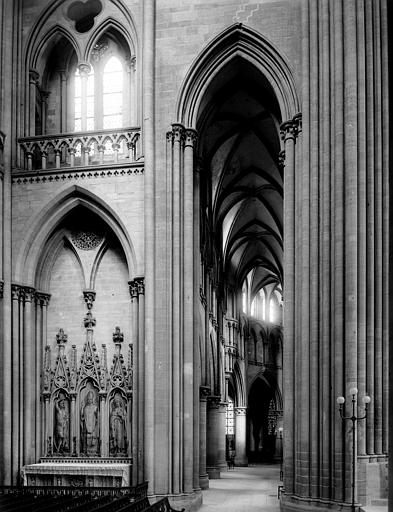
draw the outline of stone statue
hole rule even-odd
[[[82,452],[87,455],[98,455],[98,418],[99,414],[98,407],[96,404],[94,394],[92,390],[88,390],[84,403],[82,404],[80,417],[81,425],[81,444]]]
[[[120,394],[116,393],[113,400],[111,405],[110,420],[110,449],[111,453],[115,455],[120,454],[125,454],[126,448],[126,412],[124,402]]]
[[[55,404],[55,422],[54,445],[55,450],[58,454],[69,451],[69,420],[70,422],[68,401],[62,396],[60,396],[58,401]]]

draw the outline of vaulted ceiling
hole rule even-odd
[[[210,85],[201,109],[199,132],[201,136],[201,151],[204,169],[209,178],[212,230],[220,249],[224,274],[233,284],[240,286],[250,271],[252,276],[252,296],[265,285],[273,282],[282,284],[283,240],[283,176],[279,161],[280,146],[279,133],[280,116],[278,106],[270,86],[261,74],[250,64],[240,58],[235,59],[220,72]]]

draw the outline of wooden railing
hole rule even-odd
[[[90,132],[80,132],[50,135],[43,135],[20,138],[18,142],[22,152],[22,168],[27,171],[72,168],[137,162],[143,158],[141,154],[141,133],[140,128],[124,128],[117,130],[105,130]]]

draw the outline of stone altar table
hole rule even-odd
[[[121,463],[107,463],[69,462],[62,463],[54,462],[42,462],[24,466],[21,470],[21,477],[23,485],[28,486],[68,486],[77,487],[81,486],[108,487],[123,487],[131,485],[131,464]]]

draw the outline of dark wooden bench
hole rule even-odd
[[[147,497],[143,497],[136,500],[125,505],[116,512],[144,512],[144,511],[149,509],[150,505],[149,501]]]
[[[110,503],[108,503],[97,509],[97,512],[117,512],[121,510],[125,507],[130,505],[130,504],[140,500],[135,500],[135,499],[129,496],[124,496],[117,498],[113,499]],[[143,498],[141,499],[146,499],[147,501],[147,498]]]
[[[112,502],[114,499],[114,497],[110,495],[105,495],[90,499],[87,503],[83,503],[74,507],[70,509],[73,512],[90,512],[98,510],[105,505]]]
[[[48,499],[53,499],[51,496],[51,498],[40,496],[41,497],[31,496],[14,496],[14,500],[10,502],[6,505],[1,508],[2,512],[17,512],[32,511],[41,510],[41,507],[48,503]]]
[[[167,497],[164,497],[148,507],[150,508],[145,509],[150,512],[179,512],[175,509],[172,508]],[[183,507],[180,512],[185,512],[185,510]]]

